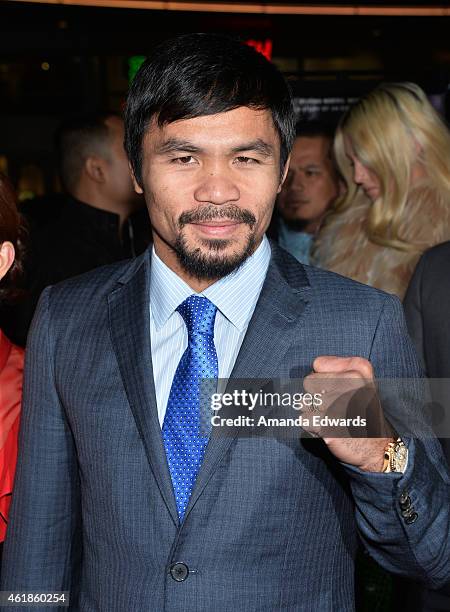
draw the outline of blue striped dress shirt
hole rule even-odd
[[[176,309],[186,298],[195,293],[178,275],[166,266],[153,249],[152,254],[150,289],[150,332],[153,369],[159,421],[162,427],[172,381],[178,364],[187,346],[188,339],[186,326],[181,316]],[[218,358],[219,378],[229,378],[259,296],[267,271],[271,254],[269,243],[266,236],[253,254],[234,272],[216,282],[200,293],[214,303],[218,310],[215,321],[214,338]]]

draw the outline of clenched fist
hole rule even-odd
[[[319,356],[313,361],[313,372],[304,379],[304,390],[313,394],[320,393],[323,402],[317,410],[317,414],[325,418],[315,419],[323,425],[307,428],[310,432],[322,437],[331,452],[341,461],[355,466],[366,471],[377,472],[382,470],[384,459],[384,450],[393,437],[393,430],[384,417],[375,386],[373,368],[367,359],[360,357]],[[333,427],[333,423],[344,422],[343,419],[356,412],[359,415],[364,414],[372,430],[370,435],[375,437],[352,437],[352,427],[345,429]],[[333,437],[333,433],[339,430],[339,437]]]

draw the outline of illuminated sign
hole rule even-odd
[[[145,56],[133,56],[129,58],[128,59],[128,77],[129,83],[131,83],[140,67],[142,65],[146,58]]]
[[[246,44],[256,49],[260,53],[266,57],[270,62],[272,58],[272,53],[273,43],[271,39],[267,39],[263,41],[259,40],[250,39],[246,41]]]

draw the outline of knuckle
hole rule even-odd
[[[362,374],[365,377],[371,377],[373,374],[373,369],[371,363],[366,359],[362,357],[352,357],[351,359],[350,368],[356,372],[360,375]]]

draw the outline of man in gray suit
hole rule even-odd
[[[306,387],[328,386],[330,379],[415,378],[421,373],[404,325],[400,303],[391,296],[324,271],[305,267],[264,237],[275,199],[285,177],[294,134],[292,106],[288,87],[277,69],[253,49],[222,36],[190,34],[162,44],[141,68],[132,85],[126,110],[126,146],[137,191],[145,194],[154,233],[154,248],[133,262],[102,268],[44,291],[29,342],[18,469],[1,585],[5,591],[71,591],[71,609],[86,612],[335,611],[354,611],[353,572],[358,533],[373,556],[388,569],[440,586],[450,575],[449,510],[449,476],[442,463],[439,444],[434,439],[344,438],[304,439],[298,427],[285,436],[233,429],[227,436],[200,431],[200,379],[293,379],[309,375]],[[396,424],[396,406],[384,405],[388,419]]]

